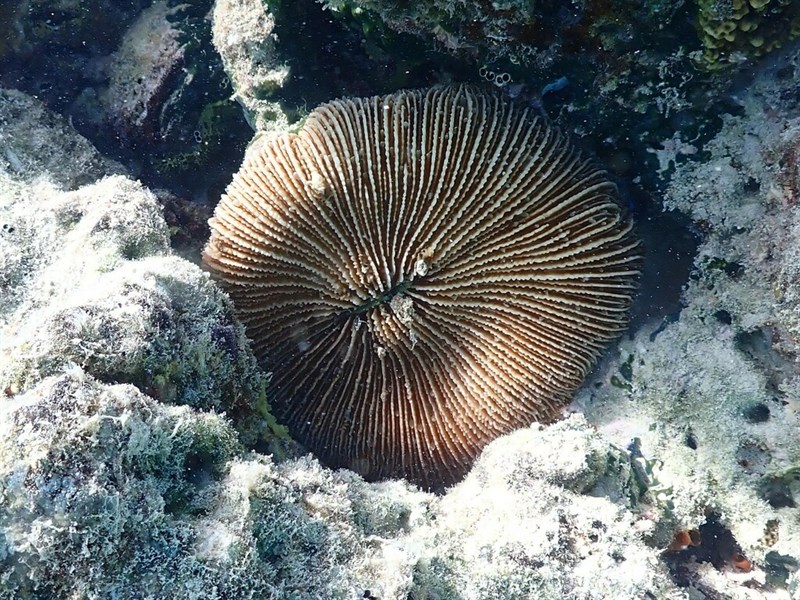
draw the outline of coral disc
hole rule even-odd
[[[297,133],[284,135],[251,152],[216,209],[203,260],[231,296],[260,359],[272,373],[271,402],[294,436],[330,466],[351,468],[369,479],[402,476],[428,487],[440,487],[461,477],[487,442],[534,421],[551,421],[579,386],[605,345],[624,329],[638,274],[639,246],[630,221],[617,203],[615,186],[559,132],[502,96],[466,87],[439,87],[363,99],[343,99],[317,107]]]

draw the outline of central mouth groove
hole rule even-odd
[[[394,297],[405,292],[410,287],[412,282],[408,280],[399,283],[386,292],[375,298],[372,298],[353,308],[344,312],[348,318],[360,315],[374,308],[383,304],[390,304]]]

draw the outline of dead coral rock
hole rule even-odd
[[[170,254],[168,230],[157,198],[137,182],[121,176],[109,177],[66,193],[48,182],[52,176],[37,157],[55,146],[73,147],[77,158],[96,155],[91,145],[72,131],[45,121],[36,132],[41,137],[37,152],[31,150],[23,180],[15,180],[0,170],[0,388],[16,394],[49,377],[77,365],[100,380],[132,383],[161,401],[226,412],[253,435],[251,440],[270,436],[272,424],[266,401],[266,374],[257,366],[242,327],[234,320],[229,301],[198,267]],[[66,159],[57,177],[69,182],[84,163]],[[14,128],[5,129],[7,144],[15,144],[24,133]],[[38,165],[42,169],[36,177],[30,170]],[[24,179],[39,180],[29,185]]]
[[[549,427],[536,424],[523,430],[516,436],[505,436],[492,443],[482,454],[469,477],[485,482],[486,486],[514,486],[523,480],[533,478],[578,494],[601,493],[624,503],[638,494],[628,454],[611,446],[605,437],[590,427],[582,417],[574,415]]]
[[[81,596],[94,594],[131,598],[137,595],[175,593],[178,598],[188,570],[203,567],[185,549],[191,548],[196,536],[189,516],[211,510],[220,480],[227,471],[227,461],[239,450],[235,432],[217,415],[196,413],[187,408],[164,406],[127,385],[105,386],[75,368],[67,374],[47,379],[28,392],[0,403],[0,572],[3,583],[0,598]],[[148,568],[146,577],[142,570],[144,564],[159,564],[159,570]],[[71,576],[62,577],[66,568]]]
[[[4,223],[0,236],[0,253],[2,257],[2,281],[7,284],[0,288],[0,318],[8,327],[21,328],[25,313],[50,304],[54,298],[62,298],[83,283],[88,283],[97,274],[111,270],[123,262],[156,254],[166,255],[169,251],[167,230],[156,198],[139,183],[116,175],[72,192],[63,192],[44,182],[32,186],[4,187],[0,192],[0,222]]]
[[[2,600],[30,597],[207,598],[266,598],[274,600],[297,598],[297,589],[310,597],[345,598],[386,583],[391,586],[391,599],[405,598],[413,554],[400,549],[399,538],[424,521],[431,497],[400,483],[373,489],[351,473],[334,474],[309,458],[276,465],[267,457],[242,457],[236,433],[221,416],[158,403],[129,385],[103,385],[75,368],[62,375],[45,379],[25,393],[0,402],[0,572]]]
[[[167,18],[181,8],[170,8],[166,1],[158,1],[144,11],[126,33],[110,67],[111,77],[109,86],[102,98],[108,117],[116,133],[124,138],[137,137],[154,138],[159,129],[158,121],[162,105],[170,92],[171,79],[178,74],[183,65],[184,51],[178,39],[180,35]]]
[[[10,198],[0,193],[0,221],[10,225],[0,232],[2,259],[0,302],[0,388],[21,391],[76,364],[100,380],[133,383],[159,400],[228,412],[257,438],[268,436],[273,422],[266,411],[266,374],[257,366],[242,327],[234,321],[229,301],[197,266],[169,254],[168,232],[155,197],[140,184],[121,177],[112,177],[72,192],[59,192],[42,183],[36,190],[24,188]]]
[[[215,3],[213,14],[213,43],[222,58],[225,70],[235,91],[235,99],[244,107],[248,120],[256,131],[280,132],[288,127],[288,121],[278,102],[268,99],[285,85],[290,75],[289,67],[281,58],[276,47],[277,39],[273,32],[275,24],[273,16],[260,0],[221,0]]]
[[[621,359],[601,374],[595,385],[586,387],[580,401],[589,419],[622,446],[635,438],[652,469],[653,493],[660,496],[676,529],[696,529],[707,523],[712,512],[719,515],[720,525],[729,531],[753,569],[737,581],[712,567],[698,570],[697,586],[712,589],[721,597],[745,597],[744,586],[755,586],[767,579],[781,591],[797,595],[800,578],[800,525],[797,518],[797,475],[800,464],[800,296],[797,292],[800,273],[800,215],[794,191],[796,160],[787,160],[800,140],[800,106],[797,101],[800,52],[796,48],[776,56],[741,93],[742,116],[727,116],[720,132],[703,147],[706,153],[678,165],[664,197],[667,208],[684,211],[703,228],[704,236],[695,261],[695,272],[683,291],[683,307],[678,318],[667,324],[650,324],[638,331],[633,340],[621,342]],[[622,363],[627,365],[627,390],[612,386],[613,377],[622,377]]]
[[[15,90],[0,90],[0,173],[17,182],[29,182],[33,179],[46,179],[63,189],[73,189],[96,180],[103,176],[123,172],[123,168],[118,164],[100,155],[86,139],[78,135],[66,119],[49,111],[40,101]]]
[[[423,561],[418,577],[419,584],[459,590],[460,598],[479,599],[502,598],[552,598],[623,599],[681,597],[658,559],[658,552],[645,544],[645,535],[653,524],[632,512],[626,496],[631,482],[629,461],[581,417],[574,416],[555,425],[521,430],[491,443],[466,479],[443,498],[431,547],[437,548],[436,554]]]

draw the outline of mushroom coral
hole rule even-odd
[[[605,345],[623,331],[638,276],[640,253],[632,222],[618,203],[615,186],[557,130],[502,96],[462,85],[329,102],[313,110],[300,130],[266,142],[249,154],[216,209],[203,261],[231,296],[262,363],[272,372],[271,393],[276,414],[297,438],[329,466],[350,468],[370,479],[403,476],[427,488],[440,488],[461,478],[487,442],[534,421],[552,421],[580,385]]]

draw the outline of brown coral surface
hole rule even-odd
[[[534,421],[551,421],[581,383],[604,345],[623,329],[638,273],[638,242],[616,199],[616,188],[557,131],[497,95],[465,87],[440,87],[379,97],[334,101],[315,109],[297,134],[284,135],[251,152],[210,220],[212,235],[203,255],[206,264],[231,295],[258,354],[272,372],[271,401],[294,435],[330,465],[350,468],[370,479],[401,475],[428,487],[439,487],[460,478],[488,441]]]

